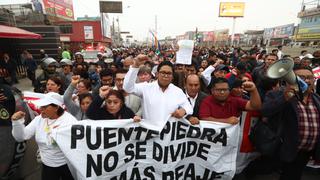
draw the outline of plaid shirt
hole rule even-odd
[[[316,143],[320,133],[320,116],[318,111],[313,101],[312,96],[309,96],[307,101],[307,105],[299,101],[297,106],[298,112],[298,120],[299,138],[300,136],[298,149],[308,150],[312,150],[314,147]]]

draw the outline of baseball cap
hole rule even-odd
[[[307,54],[303,57],[306,58],[304,57],[309,58],[311,59],[315,57],[311,54]]]
[[[57,106],[63,107],[63,99],[60,94],[54,92],[50,92],[46,94],[45,93],[44,97],[39,100],[34,101],[34,104],[39,107],[46,106],[52,104],[59,105]]]
[[[215,68],[214,72],[222,70],[226,70],[224,71],[229,72],[230,71],[228,67],[225,65],[221,64],[219,65]]]
[[[72,64],[71,60],[67,59],[62,59],[60,62],[61,65],[72,65]]]

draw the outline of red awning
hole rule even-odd
[[[0,26],[0,38],[10,38],[27,39],[40,39],[42,38],[41,35],[28,31],[25,30],[20,28],[7,26],[1,25]]]

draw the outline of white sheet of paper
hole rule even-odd
[[[179,50],[176,54],[176,64],[183,64],[190,65],[192,61],[192,54],[194,46],[194,42],[191,40],[180,40],[179,42],[178,40]]]

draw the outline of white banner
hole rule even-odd
[[[190,125],[185,119],[178,120],[172,117],[167,123],[163,130],[159,132],[140,126],[140,123],[134,123],[132,119],[122,120],[112,120],[96,121],[88,120],[80,121],[73,125],[60,128],[53,132],[53,137],[69,161],[71,166],[75,169],[76,179],[108,179],[112,180],[139,179],[160,179],[164,180],[193,179],[232,179],[235,173],[236,163],[236,157],[238,144],[239,126],[220,123],[201,121],[200,125],[194,126]]]

